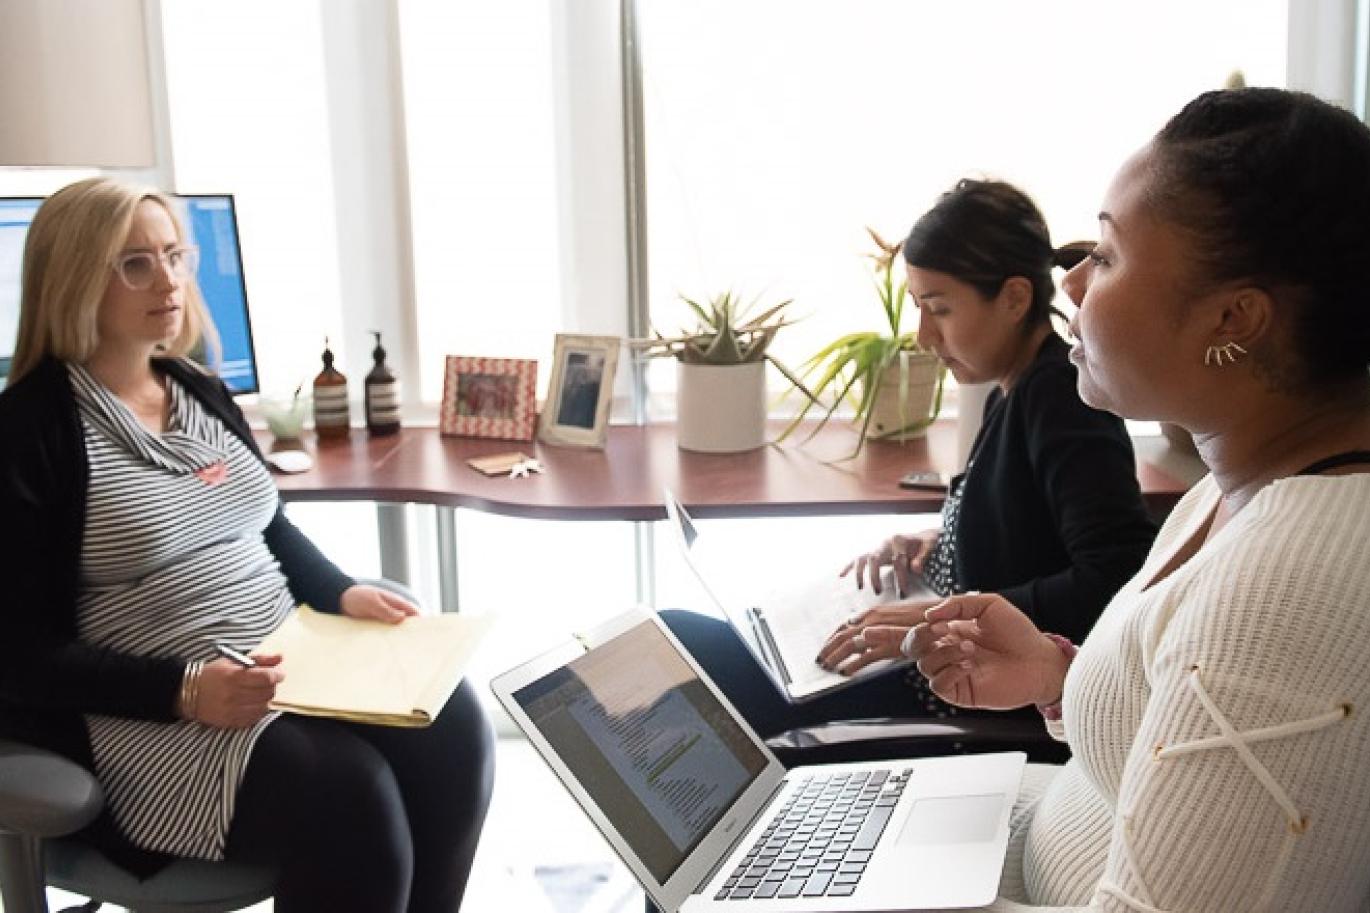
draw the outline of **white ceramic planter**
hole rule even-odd
[[[935,397],[939,367],[939,360],[931,353],[910,353],[904,352],[886,369],[872,411],[868,437],[899,441],[925,436]],[[899,431],[912,425],[916,426],[908,431]]]
[[[680,449],[714,453],[738,452],[756,449],[764,445],[766,412],[765,361],[749,364],[724,366],[677,363],[677,441]]]

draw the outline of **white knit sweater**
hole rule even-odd
[[[1269,485],[1190,559],[1166,579],[1148,586],[1170,557],[1199,531],[1218,503],[1219,491],[1211,478],[1200,482],[1171,513],[1143,569],[1112,601],[1072,665],[1065,687],[1063,725],[1075,758],[1062,769],[1030,768],[996,910],[1213,911],[1370,911],[1370,530],[1370,474],[1289,478]]]

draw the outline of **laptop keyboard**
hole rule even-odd
[[[874,770],[808,775],[779,810],[715,896],[715,900],[852,896],[912,772],[908,767],[901,770]]]

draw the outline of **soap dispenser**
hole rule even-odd
[[[373,352],[374,365],[365,378],[365,415],[368,432],[373,436],[397,433],[400,427],[400,407],[399,384],[394,374],[385,362],[386,353],[381,344],[381,332],[371,331],[376,338],[376,345]]]
[[[350,431],[350,417],[346,377],[334,367],[334,357],[326,337],[322,355],[323,369],[313,381],[313,403],[315,430],[319,439],[333,439],[346,438]]]

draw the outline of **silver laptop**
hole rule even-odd
[[[580,638],[495,678],[493,692],[662,911],[888,911],[982,906],[995,897],[1025,758],[1022,752],[815,766],[786,771],[654,614],[635,609]]]
[[[680,501],[667,489],[664,493],[667,522],[684,559],[711,600],[755,656],[782,695],[793,703],[801,703],[846,686],[891,664],[888,660],[872,664],[853,676],[823,669],[815,660],[821,648],[834,631],[851,616],[879,604],[937,597],[917,576],[913,592],[899,594],[890,568],[884,568],[882,592],[876,595],[868,585],[858,589],[852,576],[839,577],[836,569],[816,575],[802,573],[782,586],[749,596],[725,582],[734,576],[723,565],[728,558],[713,551]]]

